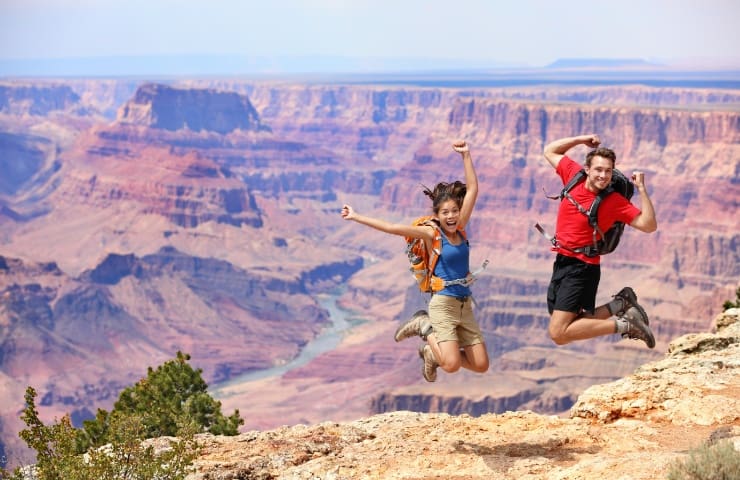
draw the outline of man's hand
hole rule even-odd
[[[638,171],[634,171],[631,177],[633,182],[635,186],[640,192],[644,191],[645,187],[644,180],[644,172]]]
[[[597,134],[593,134],[589,135],[586,135],[584,138],[583,144],[591,148],[597,148],[600,144],[601,143],[599,138]]]
[[[591,148],[597,148],[601,142],[597,134],[588,134],[571,137],[562,138],[549,143],[545,145],[543,153],[545,158],[552,167],[556,168],[561,160],[568,150],[579,145],[585,145]]]
[[[640,214],[629,224],[633,227],[645,233],[651,233],[657,230],[657,221],[654,208],[650,199],[644,183],[644,173],[640,171],[634,171],[631,177],[634,184],[640,194],[640,199],[641,203],[640,210]]]
[[[465,141],[463,140],[457,140],[452,144],[453,150],[454,150],[459,153],[463,154],[469,152],[469,147]]]

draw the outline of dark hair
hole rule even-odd
[[[591,167],[591,162],[593,157],[598,156],[611,160],[612,164],[612,168],[614,168],[616,157],[615,152],[611,149],[603,147],[599,147],[589,152],[586,156],[586,166]]]
[[[451,199],[454,200],[458,207],[461,207],[466,193],[466,185],[458,180],[452,183],[440,182],[431,190],[422,184],[424,194],[431,198],[433,203],[432,207],[434,214],[438,213],[441,204]]]

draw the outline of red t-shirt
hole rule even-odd
[[[560,204],[557,217],[556,236],[559,243],[567,247],[575,248],[593,244],[593,229],[589,224],[587,216],[579,212],[576,206],[567,199],[563,199]],[[615,222],[620,221],[628,225],[640,214],[640,210],[624,197],[618,194],[610,194],[603,199],[598,211],[598,225],[602,232],[606,232]],[[568,157],[563,155],[555,170],[562,180],[564,185],[583,167]],[[585,181],[580,181],[569,193],[585,210],[589,209],[598,194],[585,189]],[[600,256],[588,257],[583,254],[570,251],[564,248],[553,247],[553,250],[564,255],[577,258],[587,263],[598,265],[600,261]],[[597,238],[601,237],[597,233]]]

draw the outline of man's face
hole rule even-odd
[[[591,166],[585,169],[587,174],[586,187],[589,191],[597,192],[607,188],[611,181],[613,169],[613,164],[611,160],[600,156],[594,156],[591,161]]]

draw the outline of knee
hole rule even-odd
[[[439,366],[447,373],[453,373],[458,371],[461,367],[461,361],[458,357],[457,359],[451,359],[444,361],[439,362]]]
[[[559,329],[555,329],[551,327],[549,330],[549,335],[552,341],[557,345],[565,345],[571,342],[570,341],[565,334],[565,332]]]
[[[472,365],[472,370],[477,373],[484,373],[488,371],[489,367],[489,362],[487,358],[483,361]]]

